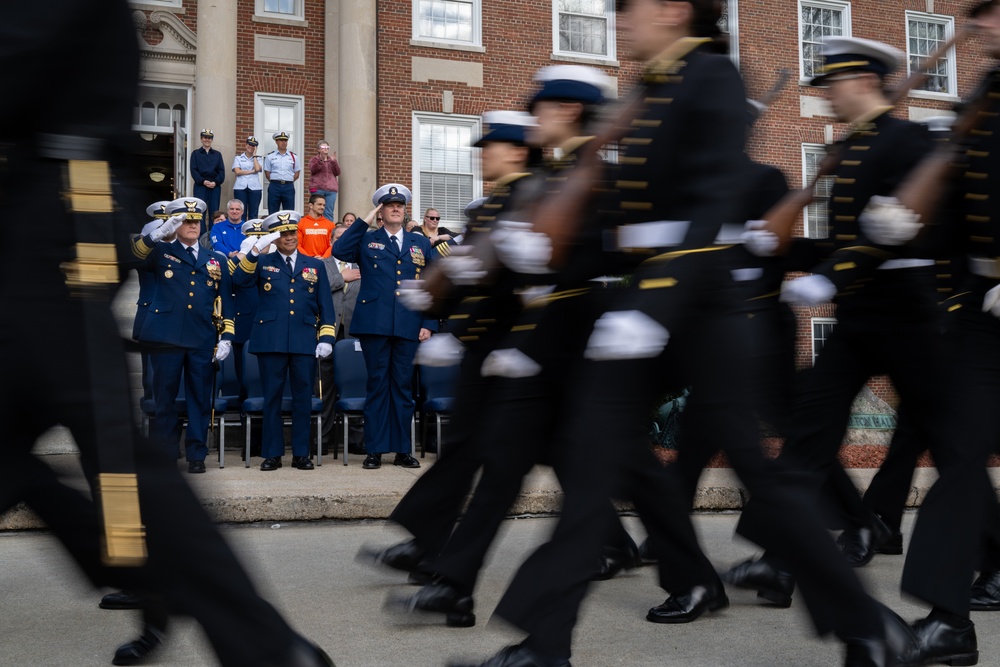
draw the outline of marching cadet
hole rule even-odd
[[[205,473],[206,439],[211,408],[214,367],[213,361],[223,361],[230,354],[234,332],[232,284],[228,271],[223,270],[227,260],[224,255],[201,247],[198,240],[206,203],[198,199],[181,198],[170,203],[166,212],[172,216],[149,234],[133,242],[133,254],[140,259],[139,270],[152,273],[156,281],[156,290],[140,334],[142,339],[156,346],[151,352],[156,413],[155,434],[168,453],[173,453],[179,439],[181,427],[176,404],[182,373],[184,377],[188,418],[185,440],[185,452],[189,473]],[[167,244],[164,239],[173,232],[177,239]]]
[[[418,279],[434,256],[426,236],[403,230],[406,206],[411,200],[410,190],[402,184],[391,183],[378,188],[372,199],[374,208],[366,219],[358,219],[334,244],[332,254],[337,259],[358,264],[362,281],[351,326],[351,334],[360,339],[368,374],[367,395],[364,409],[366,458],[363,464],[364,469],[380,468],[382,453],[395,453],[393,464],[416,469],[420,464],[411,454],[410,426],[414,408],[412,389],[413,361],[419,342],[426,340],[437,327],[437,323],[407,309],[399,299],[402,281]],[[384,223],[383,227],[370,232],[368,226],[376,215],[380,215]]]
[[[600,208],[621,213],[617,247],[648,254],[611,310],[597,319],[585,353],[588,360],[565,383],[579,388],[571,402],[577,410],[558,442],[566,448],[556,469],[564,492],[563,511],[551,540],[525,561],[498,605],[495,613],[529,634],[523,643],[504,649],[484,664],[493,667],[568,666],[573,626],[611,524],[593,519],[609,512],[609,498],[618,492],[634,502],[650,534],[651,548],[677,539],[686,558],[660,567],[660,583],[671,597],[647,613],[648,621],[680,624],[729,605],[713,565],[702,554],[688,516],[688,504],[651,455],[643,427],[651,405],[678,373],[693,385],[690,401],[704,401],[700,429],[680,443],[688,448],[720,443],[749,491],[774,511],[768,542],[793,557],[818,632],[834,632],[847,644],[847,666],[890,665],[882,611],[861,587],[817,517],[807,488],[786,475],[759,450],[756,421],[749,401],[745,318],[738,312],[733,283],[723,245],[713,245],[723,222],[737,223],[744,179],[745,99],[742,83],[720,40],[718,3],[707,1],[622,0],[617,6],[634,58],[646,62],[636,93],[635,117],[618,121],[629,126],[613,182],[617,189]],[[607,465],[593,465],[611,441],[620,449]]]
[[[151,273],[144,271],[138,271],[139,292],[136,304],[137,308],[133,324],[132,339],[141,343],[141,331],[148,309],[155,292],[155,277]],[[144,236],[152,231],[161,224],[168,216],[165,212],[169,201],[164,200],[153,203],[146,209],[147,215],[154,219],[144,226],[139,236]],[[143,394],[141,400],[148,400],[153,398],[152,383],[152,375],[149,365],[149,354],[145,346],[140,346],[140,355],[142,371],[142,380]],[[168,241],[174,240],[171,236],[164,239]]]
[[[267,205],[269,213],[293,209],[295,205],[295,188],[294,184],[299,178],[301,171],[301,166],[294,152],[288,150],[289,135],[284,130],[271,135],[277,146],[275,150],[265,156],[263,163],[264,176],[269,180]]]
[[[258,238],[237,266],[233,278],[238,289],[257,290],[259,301],[250,340],[250,352],[257,356],[264,396],[262,471],[274,471],[281,467],[285,447],[282,431],[281,403],[286,379],[291,382],[292,404],[292,466],[301,470],[312,470],[315,464],[310,460],[309,443],[312,389],[315,381],[316,359],[329,357],[335,339],[335,313],[326,271],[321,261],[297,252],[297,223],[300,215],[293,211],[278,211],[265,218],[262,227],[266,234]],[[261,255],[274,242],[278,251]]]

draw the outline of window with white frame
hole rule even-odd
[[[721,14],[718,24],[721,31],[728,36],[729,42],[730,57],[738,66],[739,62],[739,33],[738,10],[738,0],[723,0]]]
[[[800,0],[799,6],[800,40],[800,73],[802,80],[810,79],[815,76],[822,65],[821,47],[823,38],[830,36],[851,36],[850,13],[851,3],[838,0]]]
[[[130,0],[129,4],[135,5],[139,4],[143,5],[154,6],[173,7],[177,8],[182,7],[182,0]]]
[[[553,0],[553,52],[557,55],[564,55],[614,60],[616,56],[615,37],[615,11],[614,0]]]
[[[413,113],[413,216],[417,216],[428,207],[436,208],[441,213],[441,224],[451,228],[465,226],[464,208],[471,201],[482,195],[482,183],[477,157],[471,145],[473,138],[480,134],[480,118],[476,116],[459,116],[452,114]]]
[[[161,134],[173,132],[175,121],[183,128],[187,126],[187,107],[189,90],[185,88],[177,88],[169,86],[145,85],[140,85],[138,99],[133,110],[133,129],[140,132]]]
[[[829,338],[837,322],[835,318],[823,317],[815,317],[811,319],[812,355],[813,363]]]
[[[273,18],[297,20],[304,20],[304,0],[255,0],[255,12],[257,16],[268,18]]]
[[[831,190],[834,181],[833,177],[827,176],[819,180],[815,186],[813,203],[806,207],[804,221],[804,235],[808,238],[825,238],[829,235],[828,218],[828,208]],[[826,145],[821,144],[802,144],[803,170],[803,185],[806,186],[812,182],[819,170],[819,166],[827,153]]]
[[[297,169],[301,170],[300,178],[295,182],[296,210],[303,211],[303,191],[306,166],[302,164],[302,159],[304,118],[303,114],[304,100],[303,96],[263,93],[255,93],[255,111],[254,134],[260,143],[257,149],[257,154],[263,157],[277,148],[272,136],[281,130],[289,134],[288,151],[295,153]],[[261,205],[262,211],[266,210],[268,182],[267,178],[262,178],[264,189]]]
[[[908,70],[911,73],[922,67],[924,60],[950,38],[954,32],[954,17],[906,11]],[[955,52],[953,46],[944,56],[929,66],[927,79],[916,90],[952,96],[956,95]]]
[[[413,38],[417,40],[430,41],[472,46],[480,46],[482,41],[481,36],[481,0],[413,0]]]

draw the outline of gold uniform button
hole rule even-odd
[[[192,270],[191,275],[195,275],[196,273],[197,272],[193,271]]]
[[[289,281],[292,283],[296,282],[295,281],[295,279],[293,278]]]
[[[397,264],[401,264],[402,263],[401,260],[397,260]]]
[[[195,281],[191,281],[190,283],[193,287],[196,284]]]
[[[290,299],[290,303],[293,304],[294,304],[295,300],[294,302],[294,299]]]
[[[294,293],[294,288],[290,288],[290,293]]]
[[[189,297],[193,297],[194,295],[194,293],[193,292],[189,292]]]
[[[190,304],[188,304],[187,308],[190,309],[191,309],[194,307]]]
[[[373,268],[377,268],[377,264],[373,264]]]
[[[399,296],[400,294],[400,293],[398,290],[395,294],[397,295],[395,296]]]
[[[397,281],[396,285],[397,283],[397,285],[401,285],[401,281]]]
[[[294,311],[290,311],[290,315],[294,315],[295,313]]]
[[[401,271],[397,270],[397,275],[401,275]]]

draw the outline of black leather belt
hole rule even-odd
[[[292,183],[292,181],[280,180],[274,180],[276,181],[272,181],[272,183],[281,184],[288,184]]]

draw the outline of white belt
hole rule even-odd
[[[617,249],[642,248],[658,248],[679,245],[684,239],[690,225],[690,221],[655,221],[617,226]]]
[[[997,259],[982,257],[969,257],[968,262],[969,269],[973,274],[984,277],[995,279],[1000,279],[1000,263]]]
[[[744,224],[724,223],[717,235],[714,242],[717,245],[730,245],[742,243],[742,236],[745,231]]]
[[[910,268],[934,266],[936,261],[928,259],[894,259],[888,260],[879,265],[877,269],[884,270],[889,270]]]
[[[743,282],[757,280],[763,276],[763,268],[759,267],[747,267],[749,268],[732,269],[731,273],[733,280],[737,282]]]

